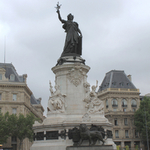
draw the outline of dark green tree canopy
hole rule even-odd
[[[7,113],[3,115],[4,114],[0,113],[0,144],[6,143],[7,139],[11,134],[12,130],[12,124],[10,122],[10,116],[8,112]]]
[[[136,111],[134,116],[135,124],[136,127],[140,134],[140,136],[144,143],[146,144],[147,140],[146,127],[147,125],[147,131],[149,140],[150,142],[150,97],[144,97],[144,99],[140,102],[140,106],[138,110]]]
[[[31,141],[33,140],[33,131],[32,127],[36,119],[37,120],[38,120],[34,115],[30,113],[25,116],[23,114],[19,114],[19,116],[13,114],[11,115],[10,116],[8,112],[7,113],[3,115],[4,114],[0,113],[0,144],[6,143],[8,137],[13,136],[17,137],[20,140],[19,149],[21,149],[21,146],[24,139],[27,138]]]

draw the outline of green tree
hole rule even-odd
[[[129,146],[127,145],[125,146],[126,150],[129,150]]]
[[[33,133],[34,133],[32,128],[35,121],[35,120],[39,120],[36,118],[35,118],[33,114],[27,114],[26,118],[23,114],[19,114],[19,116],[16,116],[16,115],[11,118],[12,119],[11,121],[15,123],[13,123],[14,125],[12,135],[12,136],[16,136],[20,141],[19,146],[19,150],[21,150],[21,147],[24,139],[27,138],[31,141],[33,140]]]
[[[117,145],[117,150],[120,150],[120,145]]]
[[[39,120],[34,115],[30,113],[25,116],[23,114],[19,114],[19,116],[13,114],[11,115],[10,116],[8,112],[7,113],[3,115],[4,114],[0,113],[0,144],[3,144],[7,142],[8,137],[13,136],[17,137],[19,140],[20,141],[19,146],[19,150],[21,150],[22,144],[24,139],[27,138],[31,141],[33,140],[33,132],[34,134],[32,127],[35,121],[35,120]]]
[[[135,150],[139,150],[139,148],[137,144],[135,147]]]
[[[144,97],[143,101],[140,102],[140,106],[138,110],[135,112],[134,117],[136,129],[139,131],[140,135],[141,138],[144,143],[144,145],[147,145],[147,136],[148,134],[150,140],[150,98],[148,97]],[[147,130],[147,134],[146,131],[146,129]],[[150,141],[149,139],[148,142]],[[147,126],[147,129],[146,128]]]
[[[0,144],[2,144],[6,143],[9,136],[11,135],[12,131],[12,126],[9,121],[10,116],[8,112],[3,115],[4,114],[0,113]]]

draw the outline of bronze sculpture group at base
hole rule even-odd
[[[79,144],[80,146],[84,140],[89,140],[89,145],[95,145],[98,140],[103,142],[104,145],[103,135],[102,137],[102,131],[100,131],[96,130],[92,131],[87,128],[86,124],[81,124],[79,128],[80,128],[80,134],[81,138]],[[104,132],[103,134],[105,134]]]
[[[104,141],[105,135],[107,133],[105,133],[103,128],[101,127],[95,126],[97,125],[92,125],[89,130],[86,124],[80,124],[79,128],[76,127],[71,130],[70,131],[68,135],[69,135],[69,139],[72,139],[74,143],[74,146],[81,146],[83,143],[83,141],[87,141],[89,142],[89,146],[91,146],[95,145],[97,141],[101,141],[103,146],[105,139]]]

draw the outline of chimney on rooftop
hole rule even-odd
[[[132,83],[132,79],[130,74],[127,76],[128,78]]]
[[[27,74],[23,74],[23,78],[25,83],[27,82]]]
[[[40,105],[41,103],[42,98],[41,97],[36,100],[39,102]]]

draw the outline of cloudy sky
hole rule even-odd
[[[83,35],[83,53],[82,58],[86,60],[86,65],[90,66],[91,68],[88,74],[88,81],[92,86],[97,79],[100,85],[106,73],[113,69],[118,70],[124,70],[127,75],[131,73],[133,83],[140,91],[142,96],[150,92],[150,0],[71,0],[60,0],[59,3],[62,4],[60,11],[63,19],[66,19],[68,14],[71,13],[74,15],[74,21],[78,22],[81,31]],[[55,77],[51,69],[56,65],[57,61],[61,54],[63,49],[65,38],[65,33],[59,20],[58,20],[55,7],[58,1],[54,0],[0,0],[0,62],[4,63],[4,42],[6,38],[6,56],[5,63],[12,63],[15,67],[19,75],[28,74],[27,82],[29,87],[33,92],[36,98],[42,97],[42,104],[46,110],[48,99],[50,95],[49,88],[49,80],[51,80],[53,85]]]

